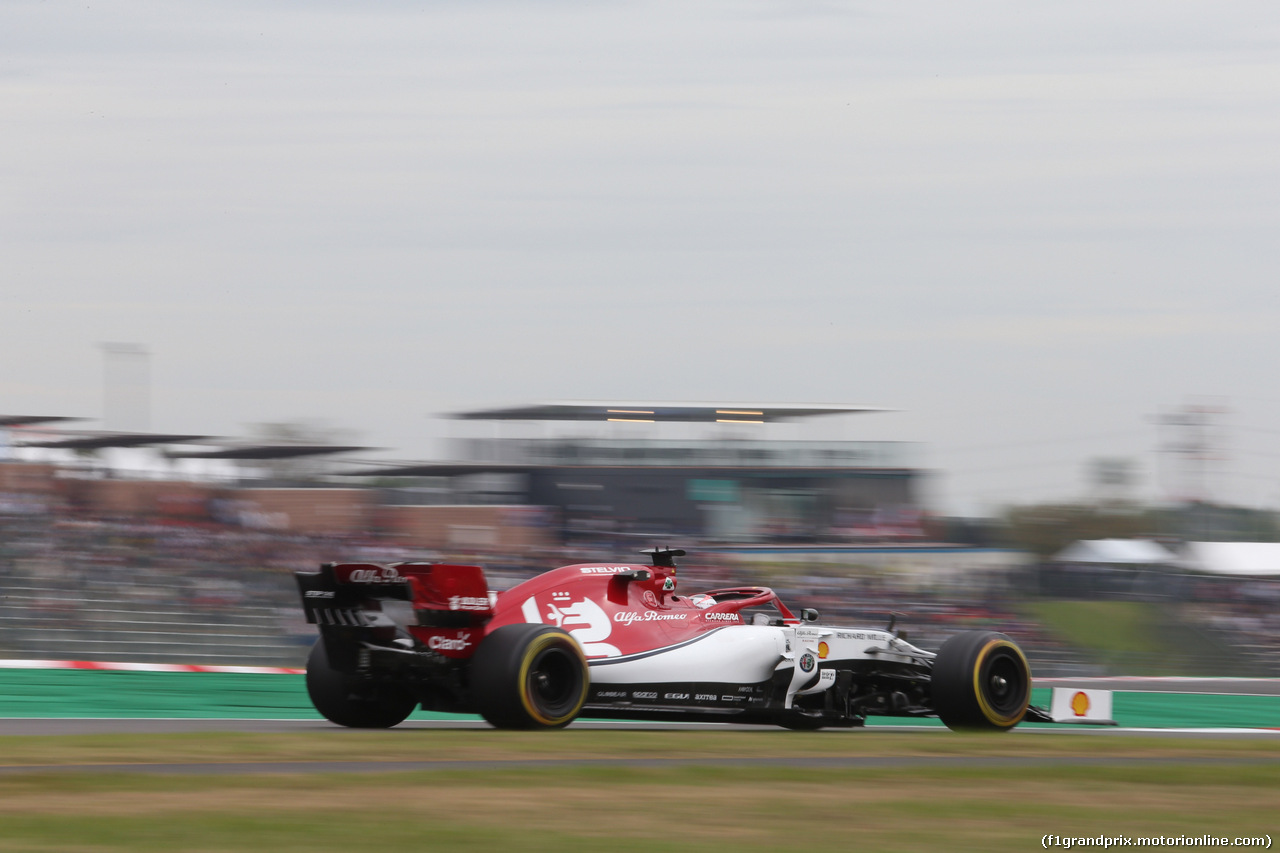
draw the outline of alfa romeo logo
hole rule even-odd
[[[807,652],[800,657],[800,667],[803,672],[808,673],[814,669],[816,661],[813,654]]]

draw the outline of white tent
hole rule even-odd
[[[1181,559],[1176,562],[1179,567],[1202,573],[1243,578],[1247,577],[1264,578],[1271,577],[1280,578],[1280,543],[1234,542],[1192,542],[1187,544]]]
[[[1052,560],[1059,563],[1083,563],[1125,565],[1174,565],[1177,561],[1176,555],[1156,542],[1147,540],[1105,539],[1103,540],[1082,540],[1074,543],[1056,555]]]

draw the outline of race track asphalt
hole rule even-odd
[[[213,732],[298,734],[358,730],[344,729],[324,720],[270,719],[235,719],[9,718],[0,720],[0,736],[43,736],[60,735],[186,733]],[[1033,736],[1047,734],[1067,734],[1081,736],[1138,735],[1156,737],[1280,738],[1280,729],[1141,729],[1098,726],[1059,727],[1020,727],[1009,734],[1017,736]],[[775,726],[706,722],[671,722],[608,720],[579,720],[570,725],[571,729],[628,731],[779,731]],[[824,730],[835,736],[874,736],[879,733],[907,733],[924,737],[946,735],[948,730],[942,726],[878,725],[861,728]],[[411,733],[435,730],[489,729],[487,722],[469,720],[408,720],[391,731]]]
[[[323,773],[363,773],[536,768],[604,763],[610,766],[659,767],[707,764],[710,759],[611,759],[606,762],[544,758],[510,760],[374,761],[191,763],[0,766],[0,774],[67,771],[192,774]],[[322,737],[328,732],[347,731],[323,720],[261,719],[0,718],[0,736],[30,736],[220,732],[306,734]],[[717,758],[711,764],[739,766],[840,767],[984,766],[1080,765],[1134,762],[1132,758],[1063,756],[1051,757],[902,756],[876,757]],[[1038,680],[1036,687],[1100,688],[1114,690],[1266,695],[1280,695],[1280,679],[1160,680],[1158,688],[1148,679],[1107,678]],[[1048,733],[1093,737],[1128,735],[1173,738],[1278,738],[1280,729],[1141,729],[1086,726],[1044,728],[1024,726],[1009,733],[1015,737],[1032,737]],[[571,728],[622,731],[777,731],[776,727],[710,723],[671,723],[607,720],[578,720]],[[878,725],[866,728],[826,730],[833,737],[875,737],[881,732],[906,733],[921,737],[946,737],[947,729],[940,727]],[[435,730],[486,729],[489,725],[477,719],[411,720],[393,729],[410,737]],[[1243,756],[1205,760],[1218,763],[1277,764],[1277,758]],[[1159,763],[1165,759],[1138,759],[1146,763]],[[1203,760],[1179,758],[1179,762]]]

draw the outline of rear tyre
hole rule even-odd
[[[331,668],[322,638],[313,647],[308,658],[306,670],[306,687],[312,703],[320,714],[335,724],[358,728],[389,728],[403,722],[415,708],[418,703],[411,691],[394,685],[372,683]]]
[[[944,642],[938,652],[933,665],[931,687],[934,711],[949,728],[960,730],[1009,730],[1023,719],[1030,701],[1031,677],[1027,660],[1016,644],[1005,635],[995,632],[973,631],[954,635]]]
[[[470,685],[476,709],[489,723],[500,728],[531,729],[564,727],[576,718],[586,699],[590,682],[587,663],[580,646],[566,631],[548,625],[514,624],[498,628],[481,642],[470,664]]]

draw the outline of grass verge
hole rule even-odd
[[[706,758],[706,765],[638,768],[627,764],[409,772],[255,774],[251,776],[40,771],[0,776],[0,851],[271,851],[277,853],[390,849],[565,851],[771,851],[786,848],[874,851],[1025,851],[1039,847],[1041,836],[1275,835],[1280,794],[1280,741],[1023,734],[1004,735],[745,732],[359,732],[339,730],[299,735],[230,734],[1,738],[5,765],[110,762],[361,760],[513,760],[535,758]],[[754,756],[1095,757],[1111,759],[1106,765],[914,765],[910,767],[819,768],[715,765],[717,758]]]
[[[99,851],[336,851],[394,849],[564,851],[597,850],[628,851],[775,850],[798,847],[859,851],[1030,850],[1047,834],[1070,836],[1235,835],[1275,833],[1276,767],[1199,765],[1193,767],[1017,768],[874,770],[725,769],[710,767],[647,769],[563,768],[539,770],[324,776],[158,778],[154,776],[85,774],[0,779],[0,850]]]
[[[672,758],[714,760],[727,757],[806,757],[981,756],[1016,757],[1085,756],[1146,758],[1269,757],[1280,760],[1280,739],[1159,738],[1115,735],[1093,736],[1085,731],[1059,734],[1025,731],[986,734],[928,731],[913,733],[884,733],[871,730],[830,730],[817,732],[761,731],[614,731],[578,730],[527,732],[457,729],[350,730],[336,727],[300,734],[204,733],[34,736],[0,736],[0,766],[207,762],[237,763],[299,761],[426,761],[547,759]]]

